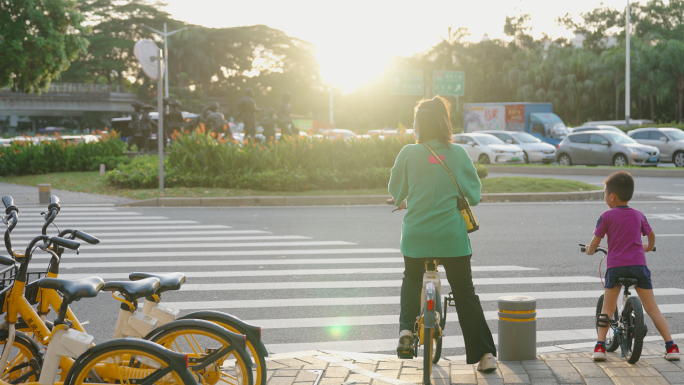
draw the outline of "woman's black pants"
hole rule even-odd
[[[496,350],[491,332],[486,322],[479,298],[475,293],[473,282],[470,262],[471,256],[464,256],[439,259],[444,268],[454,298],[459,321],[465,342],[467,364],[477,363],[485,353],[491,353],[496,356]],[[426,259],[412,258],[404,256],[405,268],[401,291],[401,301],[400,330],[409,330],[413,331],[416,318],[420,315],[422,283]],[[448,293],[444,290],[442,298]]]

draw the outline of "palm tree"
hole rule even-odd
[[[661,52],[662,54],[661,67],[665,75],[667,82],[672,89],[676,90],[677,95],[676,104],[676,118],[680,123],[682,120],[682,110],[684,103],[684,64],[684,43],[677,40],[669,40],[667,43],[662,45],[663,48]]]

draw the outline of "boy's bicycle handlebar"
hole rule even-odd
[[[608,249],[600,246],[596,248],[596,252],[597,251],[603,252],[606,256],[607,255]],[[579,244],[580,248],[580,250],[582,253],[586,253],[586,245],[584,244]],[[656,247],[654,247],[652,251],[654,252],[656,251]]]

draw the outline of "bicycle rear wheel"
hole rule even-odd
[[[204,384],[254,385],[251,361],[244,348],[244,344],[240,346],[234,341],[221,334],[228,335],[228,331],[212,322],[199,320],[180,320],[164,325],[165,330],[145,338],[159,344],[172,351],[187,354],[190,364],[190,371],[202,377]],[[222,334],[215,329],[221,329]]]
[[[37,382],[39,377],[39,369],[43,362],[39,346],[25,334],[20,332],[15,332],[15,337],[12,346],[7,346],[8,330],[0,330],[0,356],[5,349],[10,349],[6,366],[2,370],[0,377],[3,381],[15,383]],[[34,367],[32,367],[32,360],[34,360]]]
[[[434,336],[432,328],[423,328],[424,363],[423,364],[423,385],[430,385],[431,383],[432,362],[434,349],[433,348]]]
[[[640,299],[637,297],[631,297],[627,300],[623,314],[623,318],[625,325],[625,329],[623,332],[623,352],[625,357],[629,363],[634,364],[639,360],[642,351],[645,334],[643,308]]]
[[[195,383],[194,377],[188,369],[183,355],[177,354],[151,342],[137,339],[115,339],[92,347],[76,360],[65,377],[64,385],[98,384],[152,384],[156,385],[187,384]]]
[[[620,345],[619,338],[614,338],[616,337],[615,332],[617,330],[618,320],[618,316],[617,305],[613,316],[611,320],[605,342],[607,352],[614,352]],[[596,310],[596,319],[602,313],[604,298],[603,293],[599,298],[597,303]]]

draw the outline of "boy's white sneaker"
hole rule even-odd
[[[605,361],[606,359],[606,351],[604,345],[597,343],[595,347],[594,352],[592,358],[595,361]]]
[[[496,360],[492,353],[485,353],[484,355],[479,362],[478,365],[477,369],[478,371],[487,372],[495,371],[497,368]]]
[[[677,345],[673,344],[668,350],[667,348],[666,354],[664,358],[669,361],[675,361],[680,360],[680,353]]]

